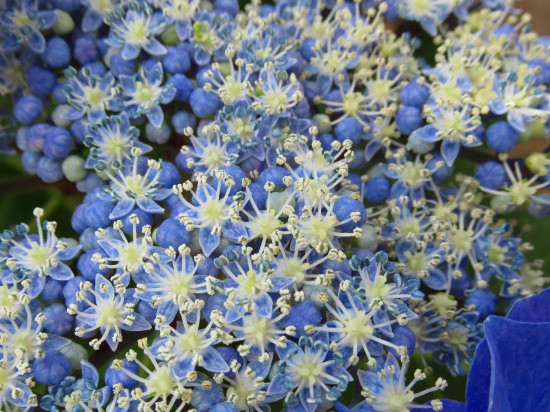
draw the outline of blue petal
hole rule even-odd
[[[115,296],[115,290],[113,286],[110,281],[109,281],[104,277],[100,274],[96,274],[95,283],[95,293],[103,298],[103,299],[110,300]]]
[[[89,8],[84,15],[81,25],[83,32],[90,32],[95,30],[101,26],[103,19],[101,15],[96,11]]]
[[[137,200],[137,206],[142,210],[148,213],[155,214],[160,214],[164,212],[164,209],[153,200],[149,198],[144,196],[140,196]]]
[[[442,139],[437,134],[437,129],[432,125],[428,125],[423,127],[412,132],[410,139],[419,139],[426,142],[436,142]]]
[[[175,25],[176,31],[180,40],[183,41],[190,37],[191,33],[191,25],[189,20],[184,20],[186,21],[176,21]]]
[[[66,281],[71,279],[75,276],[74,275],[71,269],[65,264],[61,262],[58,262],[57,266],[54,267],[50,269],[49,276],[53,279],[59,281]]]
[[[141,49],[133,45],[126,43],[123,47],[121,53],[122,58],[127,61],[135,59],[139,54],[140,50]]]
[[[64,250],[58,253],[57,258],[60,260],[69,260],[74,258],[79,253],[83,246],[79,245],[77,246],[73,246],[65,248]]]
[[[115,220],[121,218],[126,215],[132,211],[136,203],[134,199],[129,198],[125,198],[118,202],[113,210],[108,217],[112,220]]]
[[[215,249],[216,249],[220,242],[220,236],[211,234],[211,228],[204,227],[199,230],[199,243],[203,252],[206,257],[210,256]]]
[[[38,30],[34,29],[32,29],[29,34],[27,38],[27,43],[30,49],[35,52],[39,54],[41,54],[44,52],[46,43],[45,40],[44,36]]]
[[[82,372],[82,378],[85,379],[89,380],[94,383],[94,387],[97,387],[99,380],[99,375],[97,370],[92,364],[85,360],[81,360]]]
[[[270,296],[265,292],[261,292],[258,296],[254,298],[255,312],[258,316],[263,317],[269,318],[271,317],[273,302]]]
[[[502,99],[495,99],[488,102],[488,105],[490,109],[494,114],[498,115],[502,115],[506,113],[507,109]]]
[[[146,114],[147,118],[155,128],[160,128],[162,125],[164,118],[164,114],[162,110],[159,105],[157,105],[152,107],[148,110]]]
[[[120,327],[121,329],[129,331],[142,331],[151,329],[152,325],[148,322],[146,320],[141,314],[135,313],[131,313],[134,318],[131,325],[122,324]]]
[[[229,221],[224,223],[222,230],[222,234],[228,239],[232,241],[237,242],[239,237],[243,236],[248,237],[248,234],[246,229],[243,225],[239,224],[235,224]]]
[[[201,355],[203,356],[203,365],[205,369],[211,372],[219,373],[224,372],[228,372],[230,369],[226,362],[216,349],[211,347],[207,347]]]
[[[165,55],[167,51],[165,47],[158,40],[154,38],[151,38],[148,43],[146,43],[143,47],[147,53],[154,56]]]
[[[443,158],[448,166],[452,166],[454,162],[458,156],[460,149],[460,142],[457,140],[445,139],[441,146],[441,153]]]
[[[195,366],[194,367],[192,356],[183,360],[176,362],[172,368],[172,371],[176,380],[180,381],[185,379],[188,373],[194,370]]]
[[[508,113],[507,119],[509,124],[517,131],[521,133],[525,132],[526,130],[526,120],[522,114],[520,112],[516,111],[512,111]]]
[[[425,284],[432,289],[437,290],[442,290],[446,288],[448,279],[444,272],[438,269],[429,269],[429,276],[423,279],[422,279]]]
[[[293,386],[291,381],[287,375],[277,374],[271,381],[268,390],[268,394],[274,394],[287,393]]]

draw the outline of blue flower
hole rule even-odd
[[[97,273],[94,286],[91,282],[83,282],[76,296],[78,301],[84,301],[89,307],[82,311],[78,309],[76,304],[71,304],[68,309],[69,313],[77,315],[77,320],[81,322],[84,326],[78,326],[75,330],[76,336],[82,336],[87,333],[98,330],[101,334],[100,339],[93,339],[88,343],[97,351],[103,342],[107,342],[112,351],[116,351],[118,343],[122,341],[122,331],[141,331],[150,329],[151,325],[141,315],[132,311],[138,299],[133,297],[134,290],[124,288],[121,283],[115,286],[101,275]],[[91,293],[95,299],[95,303],[86,298],[86,292]]]
[[[164,15],[168,18],[168,22],[174,24],[178,38],[182,41],[188,40],[191,36],[192,32],[192,23],[196,13],[199,11],[199,0],[161,0],[161,9]]]
[[[215,171],[215,175],[218,181],[215,188],[207,182],[207,176],[201,174],[197,176],[197,189],[193,191],[191,182],[187,182],[181,185],[174,186],[174,192],[179,198],[187,210],[178,217],[190,232],[195,228],[199,229],[199,243],[205,256],[210,256],[220,243],[222,234],[225,238],[237,242],[241,236],[247,237],[247,232],[244,226],[239,222],[238,211],[238,202],[230,196],[231,188],[236,182],[223,171]],[[193,195],[191,203],[183,197],[183,192],[189,192]]]
[[[229,17],[226,13],[208,13],[201,11],[194,16],[194,21],[192,27],[192,32],[191,43],[194,47],[195,51],[194,55],[194,59],[197,64],[202,66],[208,64],[213,57],[219,58],[224,61],[223,54],[229,42],[231,33],[233,29],[233,25]],[[189,28],[185,27],[182,34],[187,34]]]
[[[81,27],[84,32],[92,32],[100,28],[105,17],[112,13],[115,8],[124,6],[127,0],[110,0],[106,1],[90,0],[80,0],[85,7],[85,10],[82,19]]]
[[[409,366],[409,360],[405,359],[400,366],[395,357],[390,354],[387,358],[381,370],[376,373],[371,371],[364,371],[360,370],[358,373],[359,382],[363,390],[362,393],[366,399],[353,407],[351,411],[356,412],[366,412],[400,410],[407,411],[413,408],[425,408],[426,406],[415,402],[416,399],[435,391],[445,389],[447,383],[443,378],[438,378],[434,387],[429,388],[416,393],[412,390],[413,386],[418,382],[426,379],[426,373],[419,369],[414,372],[414,378],[408,385],[406,381],[405,375]],[[432,410],[437,411],[445,410],[441,401],[437,400],[432,400],[429,404]],[[339,412],[346,412],[350,410],[337,402],[336,407]]]
[[[168,249],[164,252],[171,258],[165,262],[153,256],[151,265],[144,265],[145,274],[135,276],[139,282],[136,289],[136,296],[150,303],[152,307],[157,309],[157,316],[162,316],[167,324],[171,323],[177,315],[179,310],[194,302],[196,296],[206,293],[207,287],[206,276],[196,273],[204,259],[198,256],[194,259],[184,252],[190,251],[182,245],[180,249],[180,254],[176,255],[174,249]]]
[[[130,150],[133,157],[132,162],[125,165],[120,168],[113,171],[114,175],[108,169],[102,170],[100,167],[99,170],[104,172],[110,179],[110,186],[104,189],[112,198],[117,204],[108,217],[113,220],[122,218],[130,213],[136,206],[143,211],[150,214],[156,214],[163,213],[164,209],[156,202],[164,200],[170,195],[171,191],[164,186],[159,180],[162,168],[162,163],[154,160],[147,160],[147,170],[142,174],[138,167],[141,151],[139,148],[135,147]]]
[[[0,406],[8,410],[12,410],[22,408],[26,408],[38,405],[37,395],[33,394],[26,381],[26,379],[31,371],[28,363],[22,363],[20,359],[4,347],[0,351],[0,367],[4,375],[3,379],[4,383],[0,389]]]
[[[38,2],[31,0],[21,0],[16,2],[9,2],[9,5],[5,3],[2,8],[3,15],[1,19],[3,40],[2,47],[3,51],[18,51],[20,47],[25,45],[38,54],[44,52],[46,44],[45,39],[41,31],[49,29],[56,23],[56,15],[55,10],[38,10]]]
[[[329,338],[327,333],[319,332],[308,338],[300,338],[300,346],[290,341],[283,347],[276,348],[280,361],[276,367],[276,373],[269,386],[268,395],[284,394],[289,410],[296,408],[300,405],[303,410],[313,412],[319,404],[327,400],[332,401],[337,400],[353,378],[342,365],[342,360],[338,354],[329,351]]]
[[[123,9],[114,9],[113,12],[106,16],[105,21],[110,27],[109,35],[106,41],[107,44],[115,48],[121,48],[121,55],[124,60],[132,60],[137,58],[142,49],[153,56],[160,56],[166,54],[166,49],[160,41],[155,38],[155,36],[162,33],[166,25],[166,19],[162,14],[153,12],[146,2],[132,2],[133,7],[128,9],[124,15]]]
[[[487,102],[492,113],[499,115],[506,115],[509,125],[517,131],[521,133],[525,132],[529,124],[542,119],[547,119],[550,113],[549,108],[540,105],[548,99],[543,91],[535,86],[533,76],[529,74],[522,75],[517,72],[511,72],[498,78],[495,82],[494,89],[498,97]]]
[[[226,277],[221,283],[228,297],[225,305],[236,312],[232,316],[238,317],[245,313],[253,313],[261,317],[271,317],[273,310],[273,300],[269,293],[275,293],[287,288],[294,282],[294,278],[281,277],[275,276],[270,269],[267,261],[262,261],[258,264],[253,263],[250,255],[252,251],[248,248],[243,256],[232,250],[229,251],[228,257],[222,256],[215,261],[221,268]]]
[[[401,0],[397,3],[399,15],[405,19],[418,21],[422,26],[430,35],[435,36],[438,31],[438,25],[440,25],[451,12],[454,3],[448,0]]]
[[[8,269],[9,273],[8,278],[17,281],[25,279],[31,280],[27,293],[32,297],[38,296],[42,291],[45,285],[46,277],[60,281],[66,281],[73,278],[74,274],[68,265],[63,263],[76,257],[82,247],[72,239],[57,238],[55,234],[57,223],[45,221],[42,226],[41,218],[44,210],[35,207],[34,213],[38,229],[38,235],[28,235],[29,228],[24,224],[17,225],[16,234],[4,232],[2,242],[9,247],[7,253],[0,255],[0,263]]]
[[[451,167],[459,154],[460,146],[471,147],[479,146],[483,143],[475,133],[481,123],[479,116],[474,115],[470,112],[471,108],[467,105],[460,109],[439,107],[432,112],[429,118],[430,124],[414,131],[410,136],[411,140],[418,139],[428,143],[433,143],[441,140],[441,154],[447,165]]]
[[[549,308],[550,289],[539,294],[516,302],[505,318],[493,316],[489,317],[484,324],[485,339],[478,345],[468,378],[466,408],[467,412],[486,411],[496,411],[533,410],[544,409],[550,401],[547,387],[545,383],[550,377],[550,362],[545,353],[549,344],[550,328]]]
[[[71,376],[67,377],[57,385],[48,387],[48,394],[42,397],[40,401],[40,407],[50,411],[58,411],[57,407],[65,408],[65,410],[84,411],[91,409],[100,408],[106,404],[110,396],[108,387],[104,387],[98,388],[100,375],[94,365],[85,360],[81,360],[80,364],[81,368],[81,378],[77,379]]]
[[[228,372],[230,368],[214,346],[217,342],[216,334],[211,332],[214,325],[212,318],[204,327],[200,327],[201,319],[200,309],[204,302],[199,299],[187,306],[181,321],[177,322],[175,328],[168,324],[159,322],[161,329],[161,336],[154,341],[151,350],[155,357],[161,360],[169,361],[172,365],[172,373],[176,380],[181,382],[187,379],[188,374],[198,367],[202,367],[208,371],[216,373]]]
[[[111,71],[104,74],[96,73],[87,68],[83,68],[78,73],[75,68],[70,67],[64,71],[68,79],[62,87],[69,106],[63,106],[62,117],[68,120],[72,121],[80,119],[84,117],[91,123],[96,123],[106,118],[106,111],[118,111],[122,109],[120,97],[112,91],[116,81]]]
[[[105,163],[107,166],[117,168],[132,160],[131,152],[133,147],[138,147],[143,155],[151,151],[151,147],[142,143],[138,139],[139,131],[136,127],[132,126],[126,113],[122,112],[119,116],[110,116],[95,125],[89,125],[89,132],[84,141],[85,145],[91,148],[85,164],[85,168],[95,168],[101,162]]]
[[[142,68],[138,75],[131,76],[121,75],[119,79],[125,99],[123,105],[131,118],[136,118],[144,114],[151,123],[157,128],[161,128],[164,118],[164,114],[160,105],[170,103],[174,98],[176,91],[174,87],[168,83],[162,84],[164,75],[161,62],[157,62],[154,66],[149,69]]]

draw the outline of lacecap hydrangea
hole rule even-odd
[[[528,258],[532,247],[508,215],[512,210],[542,219],[550,216],[549,161],[544,151],[517,158],[516,148],[527,140],[550,133],[550,39],[536,34],[512,0],[279,0],[272,4],[253,1],[243,6],[235,0],[6,0],[0,7],[0,94],[6,108],[0,114],[0,154],[19,156],[25,170],[50,185],[60,185],[82,199],[70,218],[72,238],[58,237],[58,225],[38,206],[29,224],[21,223],[0,233],[0,409],[6,411],[289,411],[336,411],[486,410],[472,402],[465,404],[446,399],[442,391],[468,370],[480,341],[485,343],[483,322],[493,314],[504,314],[516,300],[536,294],[547,286],[541,261]],[[503,373],[490,387],[511,384]],[[435,366],[450,379],[429,375]],[[496,317],[485,328],[495,334]],[[475,378],[483,361],[480,353]]]

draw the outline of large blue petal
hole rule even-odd
[[[550,322],[550,287],[538,294],[526,299],[521,299],[515,302],[506,317],[513,320],[525,322]]]
[[[473,362],[470,369],[467,382],[466,397],[467,401],[466,408],[467,412],[488,411],[490,382],[491,376],[491,362],[489,350],[486,339],[484,339],[477,347],[475,353]]]
[[[491,382],[489,411],[499,412],[516,411],[539,411],[546,410],[550,404],[550,391],[548,385],[550,381],[550,358],[547,354],[550,343],[550,323],[534,323],[520,322],[498,317],[490,317],[485,323],[484,327],[487,341],[491,355]]]

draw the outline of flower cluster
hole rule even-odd
[[[26,171],[51,184],[67,179],[83,195],[70,220],[76,239],[58,238],[56,225],[37,207],[33,225],[21,224],[0,234],[0,409],[8,411],[290,411],[405,411],[420,408],[442,411],[448,401],[439,399],[448,382],[438,377],[430,388],[412,388],[428,377],[423,370],[437,363],[452,376],[465,374],[483,337],[483,320],[523,297],[537,294],[546,284],[540,261],[528,261],[531,248],[505,214],[525,210],[540,219],[550,215],[550,161],[543,152],[516,159],[513,150],[524,141],[550,131],[550,39],[534,34],[528,16],[513,8],[513,0],[362,0],[279,0],[273,5],[253,1],[241,10],[236,0],[44,0],[9,0],[0,6],[0,94],[13,104],[0,123],[0,153],[19,154]]]

